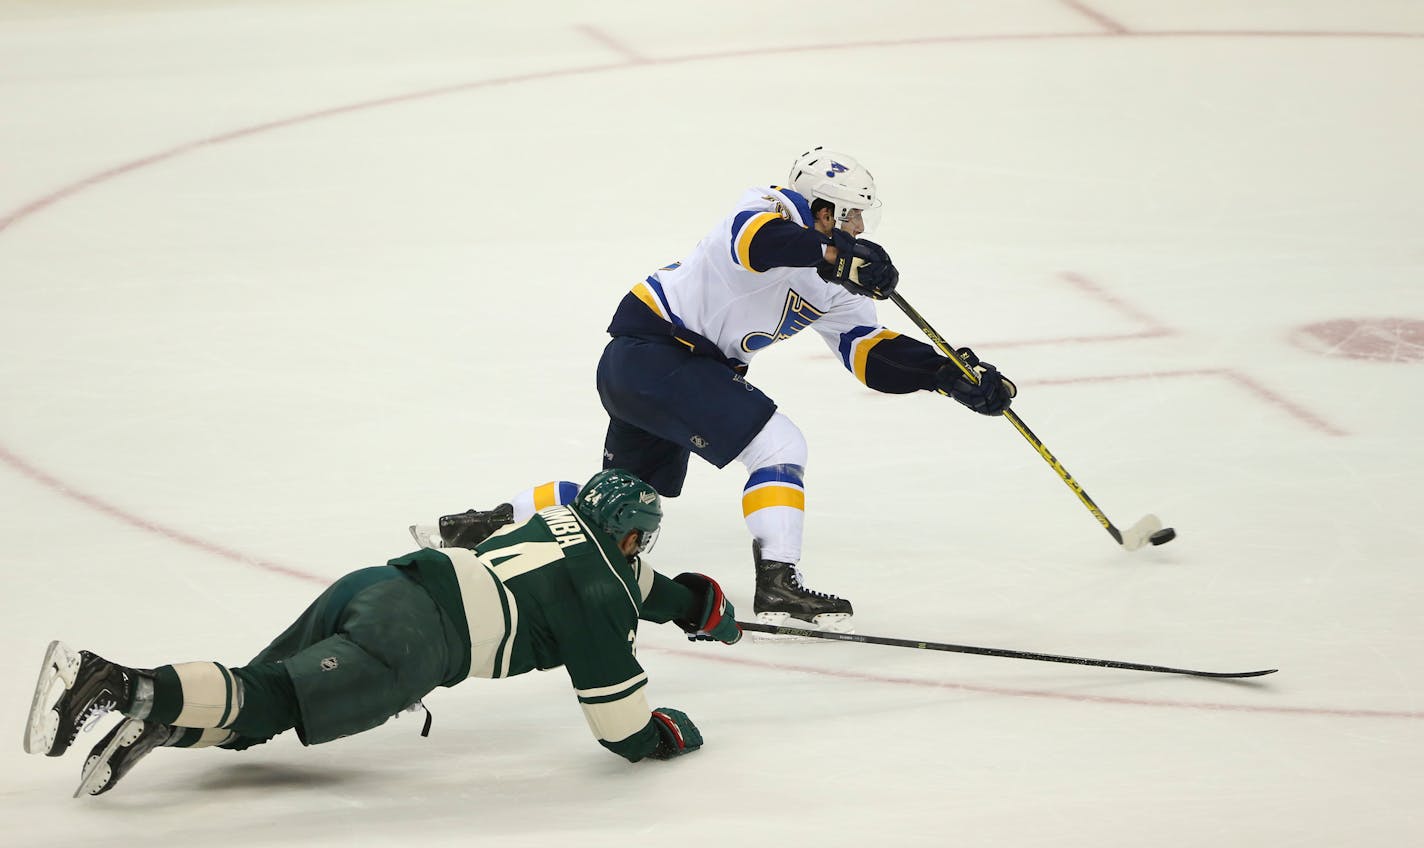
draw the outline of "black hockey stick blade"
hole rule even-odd
[[[1241,672],[1212,672],[1118,661],[1064,656],[1011,650],[959,645],[797,628],[738,621],[738,625],[743,631],[758,632],[911,648],[982,655],[1161,673],[1167,673],[1212,678],[1251,678],[1275,673],[1279,669],[1270,669]]]

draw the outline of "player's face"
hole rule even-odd
[[[653,547],[660,533],[660,527],[651,531],[642,532],[634,530],[625,535],[619,543],[619,548],[622,553],[629,558],[649,550]]]
[[[841,223],[840,228],[849,234],[853,237],[857,237],[866,231],[862,210],[858,209],[850,209],[847,214],[845,221]]]

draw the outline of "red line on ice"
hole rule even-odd
[[[1103,27],[1110,33],[1120,35],[1128,35],[1132,33],[1126,26],[1107,15],[1089,6],[1080,0],[1059,0],[1065,5],[1082,15],[1091,19]]]

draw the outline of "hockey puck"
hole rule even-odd
[[[1171,541],[1176,537],[1176,533],[1173,528],[1167,527],[1153,533],[1148,539],[1151,544],[1155,546],[1161,545]]]

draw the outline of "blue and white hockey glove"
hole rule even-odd
[[[879,300],[889,299],[898,282],[898,272],[884,247],[865,239],[856,239],[840,229],[833,229],[830,236],[832,243],[838,253],[835,262],[822,262],[817,266],[819,275],[826,280],[840,285],[855,294]]]
[[[978,377],[978,384],[970,380],[954,362],[948,360],[935,374],[935,390],[951,397],[976,412],[989,416],[1000,415],[1010,407],[1012,400],[1016,395],[1016,386],[990,363],[982,362],[970,348],[964,346],[956,351],[959,357]]]
[[[677,583],[689,589],[702,600],[698,620],[682,619],[673,621],[686,632],[690,641],[720,641],[726,644],[734,644],[742,638],[742,632],[736,622],[734,606],[726,598],[720,585],[710,577],[696,573],[683,573],[672,579]]]
[[[700,748],[704,742],[701,733],[686,714],[673,708],[659,707],[652,711],[651,716],[660,738],[656,749],[647,756],[655,759],[666,760]]]

